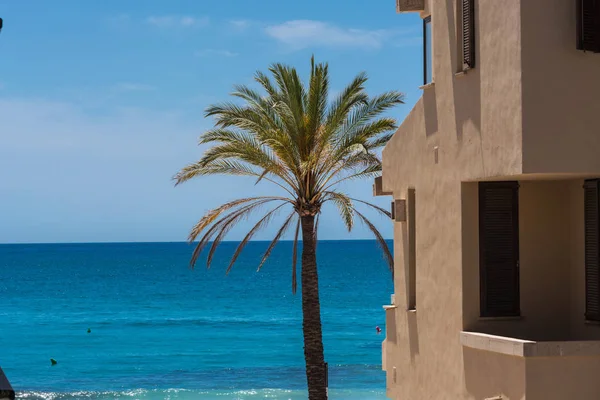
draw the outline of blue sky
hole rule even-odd
[[[338,91],[361,70],[369,74],[368,92],[374,94],[393,89],[405,92],[407,104],[394,109],[392,115],[402,121],[420,95],[418,88],[422,80],[421,20],[417,14],[397,15],[394,0],[371,1],[357,0],[305,1],[178,0],[28,1],[0,0],[0,16],[5,20],[0,42],[0,242],[184,241],[192,224],[210,208],[237,197],[273,192],[271,187],[241,178],[212,177],[195,180],[174,189],[171,178],[178,169],[200,157],[203,149],[195,144],[200,133],[211,126],[211,120],[203,119],[203,111],[209,104],[226,99],[235,83],[250,83],[255,70],[265,70],[271,62],[287,62],[306,74],[311,54],[330,65],[333,91]],[[349,236],[334,209],[326,208],[319,235],[322,239],[368,238],[368,231],[359,225]],[[389,207],[390,197],[372,199],[371,182],[353,182],[344,188],[349,194]],[[391,221],[373,218],[387,238],[392,236]],[[239,239],[247,225],[231,232],[230,239]],[[256,238],[267,239],[274,233],[275,226]]]

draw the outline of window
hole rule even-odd
[[[599,204],[599,179],[593,180],[585,180],[584,187],[585,249],[585,319],[591,321],[600,321],[600,272],[599,255],[600,227]]]
[[[465,70],[475,67],[475,29],[474,0],[461,0],[461,31],[462,41],[461,45],[462,59],[462,69]]]
[[[423,19],[423,40],[424,62],[424,83],[425,85],[433,81],[432,62],[432,40],[431,19],[431,15]]]
[[[480,264],[480,311],[482,317],[503,317],[520,315],[519,274],[519,231],[518,208],[518,182],[480,182],[479,187],[479,230]]]
[[[591,52],[600,53],[600,0],[577,0],[577,49]]]
[[[408,243],[409,247],[408,252],[408,277],[407,282],[408,304],[408,310],[416,310],[416,217],[415,194],[415,189],[408,189],[407,203],[408,213],[407,219],[408,225]]]

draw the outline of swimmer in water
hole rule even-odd
[[[380,334],[381,332],[381,328],[378,326],[376,326],[376,330],[377,334]]]

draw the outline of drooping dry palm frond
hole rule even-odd
[[[340,192],[326,192],[330,196],[327,198],[332,200],[337,207],[347,228],[349,232],[352,230],[354,222],[354,215],[355,211],[353,206],[352,201],[349,197],[344,194]]]
[[[231,212],[218,220],[208,229],[206,229],[205,234],[199,242],[194,251],[189,265],[193,268],[199,256],[203,249],[214,236],[216,234],[217,236],[213,242],[207,261],[207,267],[209,267],[215,250],[221,240],[237,221],[244,217],[257,208],[274,201],[282,201],[282,198],[272,197],[256,197],[252,198],[242,199],[236,202],[231,202],[207,213],[194,228],[190,237],[190,242],[193,242],[198,235],[202,230],[195,231],[197,226],[204,224],[203,229],[207,227],[224,212],[230,211]]]
[[[355,211],[361,220],[369,229],[374,235],[384,254],[384,256],[387,262],[393,276],[394,271],[393,266],[394,265],[393,256],[390,251],[385,240],[381,234],[377,229],[373,223],[361,213],[359,211]]]
[[[294,210],[285,221],[278,231],[276,235],[269,245],[263,256],[259,265],[256,271],[260,271],[260,270],[270,255],[272,251],[281,238],[286,232],[294,218],[298,216]]]
[[[192,255],[191,266],[195,264],[202,251],[210,245],[206,266],[211,265],[216,250],[229,231],[238,223],[246,219],[263,206],[270,205],[274,207],[260,218],[237,247],[227,268],[228,272],[250,239],[268,224],[276,213],[289,205],[291,210],[260,260],[260,269],[297,218],[293,247],[292,290],[296,290],[297,243],[300,231],[300,218],[307,215],[316,216],[315,238],[317,234],[319,216],[324,203],[331,202],[337,207],[347,229],[353,230],[355,217],[365,224],[382,247],[387,261],[392,264],[391,253],[377,228],[355,205],[370,207],[382,215],[389,216],[389,212],[378,206],[349,197],[337,189],[339,184],[348,180],[377,176],[381,170],[381,161],[378,152],[389,140],[397,125],[395,120],[383,114],[403,101],[403,94],[393,91],[371,97],[365,92],[366,74],[360,73],[330,102],[329,67],[311,59],[310,74],[306,85],[294,68],[276,63],[269,68],[269,75],[258,71],[254,76],[260,91],[244,85],[236,85],[231,95],[243,103],[225,102],[208,107],[205,116],[215,118],[215,127],[201,135],[199,143],[212,145],[198,161],[183,168],[174,178],[177,185],[196,177],[220,174],[252,177],[256,183],[267,182],[281,195],[245,198],[229,202],[208,212],[192,229],[189,236],[190,243],[200,238]]]
[[[260,229],[267,225],[273,216],[284,204],[282,204],[270,211],[261,218],[247,234],[239,244],[231,259],[228,267],[225,274],[228,274],[239,255],[245,246]]]

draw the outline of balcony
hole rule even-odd
[[[425,11],[425,0],[396,0],[396,8],[398,13],[411,12],[420,12]]]
[[[600,392],[600,382],[597,378],[597,373],[600,367],[600,341],[533,341],[473,332],[462,331],[460,337],[462,346],[467,390],[475,399],[542,399],[546,400],[583,399],[597,399]]]

